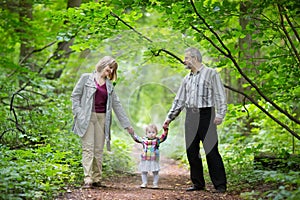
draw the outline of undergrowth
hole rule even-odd
[[[69,187],[76,187],[82,185],[83,177],[83,171],[81,163],[81,146],[79,138],[72,133],[66,133],[64,137],[58,136],[55,138],[52,137],[52,142],[47,144],[24,149],[10,149],[2,144],[0,150],[0,157],[1,161],[0,166],[1,171],[0,176],[1,183],[0,186],[0,199],[20,200],[23,199],[51,199],[60,193],[63,193]],[[121,171],[130,171],[132,168],[131,159],[129,155],[129,148],[123,140],[118,139],[114,139],[112,143],[112,151],[110,152],[104,151],[103,168],[103,177],[116,176]]]

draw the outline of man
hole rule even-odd
[[[225,170],[221,155],[218,150],[218,137],[216,127],[217,125],[221,124],[227,110],[225,90],[219,75],[214,69],[206,67],[202,62],[202,56],[198,49],[191,47],[185,50],[184,66],[191,71],[183,80],[175,98],[172,107],[169,112],[163,126],[164,128],[168,128],[169,124],[177,117],[184,108],[186,108],[185,131],[185,135],[187,155],[190,167],[190,175],[193,186],[187,189],[187,191],[205,190],[205,182],[203,174],[203,167],[201,158],[199,145],[201,140],[205,151],[210,177],[215,188],[214,192],[223,193],[226,191],[226,183],[227,185]]]

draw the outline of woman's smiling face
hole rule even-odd
[[[110,77],[113,73],[115,69],[116,71],[116,63],[114,60],[114,62],[106,66],[101,72],[101,76],[104,77]]]

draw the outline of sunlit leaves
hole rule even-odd
[[[33,1],[33,20],[26,20],[28,26],[21,27],[17,10],[2,9],[0,14],[3,19],[0,23],[0,63],[1,67],[0,84],[1,116],[0,123],[1,143],[21,150],[12,151],[1,146],[5,154],[1,152],[1,180],[7,180],[5,187],[0,186],[0,194],[10,191],[20,194],[20,198],[46,198],[41,190],[48,192],[56,191],[59,185],[63,185],[66,178],[73,180],[81,178],[80,157],[80,143],[78,138],[70,135],[72,122],[70,94],[77,79],[81,73],[91,71],[101,55],[108,54],[116,56],[119,64],[119,77],[116,89],[137,131],[143,124],[153,122],[162,123],[182,77],[187,73],[182,64],[161,50],[166,48],[183,60],[183,50],[188,46],[198,46],[203,54],[205,64],[216,68],[226,78],[224,83],[239,88],[256,99],[265,108],[297,132],[299,128],[284,117],[265,101],[261,101],[260,97],[248,83],[239,83],[242,77],[232,60],[226,57],[219,49],[233,56],[243,71],[261,90],[265,94],[294,116],[299,116],[299,101],[300,97],[299,80],[299,65],[286,34],[283,30],[283,24],[297,49],[299,49],[299,42],[293,32],[299,32],[298,1],[247,1],[246,10],[241,11],[241,5],[246,1],[220,1],[214,0],[194,1],[196,12],[189,0],[154,0],[144,1],[140,0],[128,1],[115,0],[94,2],[85,0],[79,8],[66,9],[66,1],[37,0]],[[250,181],[263,178],[247,176],[252,153],[263,148],[280,152],[280,148],[290,149],[292,140],[283,129],[279,127],[255,106],[248,104],[244,107],[237,105],[229,105],[227,118],[220,129],[222,141],[227,143],[225,159],[230,170],[235,173],[237,169]],[[20,37],[28,39],[26,44],[30,44],[33,50],[41,49],[51,42],[57,42],[38,52],[34,52],[26,62],[19,64],[20,46]],[[71,54],[68,60],[48,60],[55,52],[58,59],[64,55],[65,51],[56,51],[59,43],[75,40],[70,48],[77,53]],[[127,157],[121,149],[116,149],[114,153],[122,155],[126,160],[120,162],[118,157],[106,157],[104,168],[108,170],[117,163],[121,163],[128,168]],[[13,102],[19,125],[10,109],[11,96],[28,82],[29,85],[16,96]],[[285,18],[282,24],[280,20],[277,3],[282,3],[286,10],[282,14]],[[56,79],[49,75],[55,74],[58,69],[63,71],[61,77]],[[178,123],[173,132],[182,133],[182,124]],[[117,139],[115,144],[123,148],[127,146]],[[240,21],[244,19],[247,23],[242,25]],[[17,131],[17,126],[26,132]],[[118,129],[114,121],[113,130]],[[78,59],[79,53],[85,60]],[[239,183],[241,176],[235,176]],[[25,147],[37,148],[24,150]],[[21,28],[29,32],[20,32]],[[121,18],[114,17],[111,12]],[[286,17],[292,21],[290,25]],[[285,188],[281,188],[280,192],[284,192]]]

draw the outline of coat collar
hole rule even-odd
[[[87,80],[85,85],[91,87],[96,88],[96,85],[94,81],[96,73],[94,72],[90,74]]]
[[[97,87],[95,83],[96,73],[96,71],[92,72],[94,73],[91,73],[87,80],[86,85],[90,87],[97,88]],[[110,94],[111,93],[113,89],[113,85],[109,79],[106,79],[106,84],[107,90]]]

